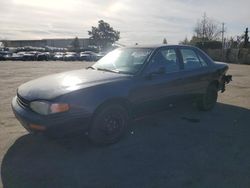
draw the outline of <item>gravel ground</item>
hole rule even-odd
[[[250,136],[250,66],[242,65],[230,65],[229,73],[233,75],[233,80],[227,88],[226,92],[219,95],[218,104],[211,112],[199,112],[193,106],[185,105],[175,106],[168,110],[144,117],[133,122],[130,131],[124,139],[117,144],[105,147],[95,147],[89,144],[85,137],[81,135],[55,140],[49,140],[42,136],[29,135],[14,117],[11,110],[10,103],[16,92],[16,88],[21,84],[27,81],[41,76],[68,70],[79,69],[91,64],[84,62],[0,62],[0,151],[1,179],[0,186],[18,188],[39,187],[43,188],[48,187],[103,187],[107,188],[124,187],[148,188],[165,187],[184,187],[221,188],[250,187]]]

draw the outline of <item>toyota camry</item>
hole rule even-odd
[[[126,132],[130,119],[134,117],[137,112],[154,104],[174,104],[174,102],[189,98],[193,99],[196,103],[198,108],[205,111],[212,109],[215,105],[217,100],[218,91],[225,92],[225,84],[231,82],[231,76],[226,74],[228,69],[228,65],[224,63],[215,62],[205,53],[196,47],[177,45],[168,45],[166,46],[140,46],[120,48],[109,53],[93,65],[84,69],[71,71],[47,76],[25,83],[17,89],[17,95],[13,98],[12,105],[13,112],[22,125],[31,133],[41,133],[47,135],[64,135],[70,132],[79,132],[86,133],[91,141],[98,144],[109,144],[118,141]]]

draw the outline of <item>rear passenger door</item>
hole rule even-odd
[[[184,92],[188,94],[193,94],[204,93],[210,79],[210,75],[209,71],[208,66],[209,65],[199,52],[194,48],[185,47],[181,47],[179,50],[181,55],[182,63],[183,86],[185,91]]]

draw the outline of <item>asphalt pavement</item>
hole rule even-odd
[[[160,188],[165,187],[178,188],[182,187],[189,188],[237,188],[250,187],[250,136],[250,66],[240,65],[230,65],[230,72],[233,76],[233,81],[229,84],[225,93],[219,95],[218,103],[212,111],[206,112],[199,112],[192,103],[179,104],[137,119],[132,122],[128,133],[121,141],[116,144],[104,147],[99,147],[91,145],[85,136],[80,134],[67,137],[62,139],[52,140],[42,136],[28,134],[15,119],[9,107],[3,108],[2,107],[8,105],[15,92],[15,87],[20,83],[49,73],[78,68],[86,65],[78,62],[72,63],[59,62],[55,63],[50,62],[40,65],[33,62],[27,62],[21,67],[21,61],[8,65],[6,63],[0,64],[0,82],[6,89],[1,91],[1,128],[1,173],[2,183],[5,188],[43,188],[47,187],[102,188]],[[32,74],[27,68],[32,67]]]

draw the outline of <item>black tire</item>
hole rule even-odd
[[[125,133],[126,133],[129,121],[129,118],[127,110],[122,106],[117,104],[109,104],[111,105],[106,105],[102,107],[98,111],[94,117],[92,123],[92,124],[89,129],[88,136],[90,140],[94,143],[98,145],[105,145],[114,143],[120,140]]]
[[[218,95],[218,89],[216,85],[214,84],[210,84],[207,89],[205,94],[201,95],[198,100],[197,105],[199,110],[206,111],[211,110],[215,105],[217,101]]]

